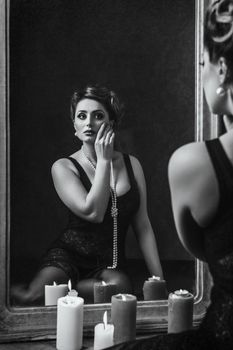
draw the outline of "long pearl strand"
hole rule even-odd
[[[108,269],[114,269],[117,267],[118,261],[118,250],[117,246],[118,240],[118,227],[117,218],[118,214],[117,203],[117,198],[115,182],[113,169],[113,165],[112,160],[110,164],[111,170],[110,168],[112,186],[110,186],[110,191],[112,203],[111,210],[111,215],[113,219],[113,262],[111,266],[107,266]],[[82,146],[81,150],[84,157],[88,162],[95,172],[96,168],[96,165],[85,153]]]

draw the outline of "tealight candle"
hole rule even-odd
[[[110,303],[112,295],[116,294],[116,284],[107,283],[104,281],[100,281],[102,282],[98,282],[94,283],[94,303]]]
[[[68,295],[64,297],[58,298],[57,317],[57,333],[56,346],[57,350],[79,350],[82,348],[83,336],[83,306],[84,302],[83,298],[77,296],[78,294],[75,290],[71,290],[71,285],[70,280],[68,284],[69,290]]]
[[[68,288],[67,284],[56,284],[56,282],[53,282],[53,285],[45,285],[45,306],[48,306],[57,305],[57,302],[58,298],[62,297],[66,295],[67,295],[68,289]]]
[[[152,300],[156,300],[167,299],[167,296],[166,281],[161,279],[159,278],[161,277],[153,276],[149,278],[144,282],[143,289],[144,300],[147,301]]]
[[[169,294],[168,303],[168,333],[178,333],[192,328],[193,314],[193,304],[194,300],[193,295],[186,290],[181,289]]]
[[[118,294],[113,296],[112,295],[111,314],[112,322],[114,326],[114,342],[115,344],[126,341],[130,340],[134,340],[136,336],[136,322],[137,300],[136,296],[129,294]]]
[[[103,318],[103,323],[100,323],[95,326],[94,335],[94,350],[98,350],[103,349],[109,347],[113,345],[113,340],[114,326],[110,324],[107,323],[107,311],[105,311]]]

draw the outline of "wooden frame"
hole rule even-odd
[[[9,269],[10,253],[9,249],[10,215],[9,195],[10,191],[9,182],[9,165],[10,161],[9,156],[9,140],[10,136],[9,123],[9,69],[8,65],[9,53],[9,0],[0,0],[0,41],[1,45],[0,56],[0,171],[0,281],[1,285],[0,292],[0,341],[5,342],[15,340],[26,340],[49,339],[55,338],[56,332],[56,307],[40,307],[14,308],[9,305]],[[196,55],[195,59],[196,63],[196,94],[195,99],[196,111],[195,138],[198,142],[203,139],[203,104],[202,81],[199,63],[203,50],[203,24],[204,0],[196,0]],[[138,302],[137,313],[137,330],[138,334],[147,333],[160,333],[166,331],[167,323],[167,301],[148,302]],[[204,316],[206,308],[209,302],[209,293],[211,285],[211,279],[206,265],[199,261],[196,261],[196,291],[194,309],[194,325],[196,326]],[[91,335],[93,332],[94,325],[100,321],[105,310],[110,311],[110,304],[85,305],[84,322],[84,334]]]

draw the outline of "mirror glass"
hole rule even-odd
[[[56,159],[73,154],[80,146],[75,137],[72,123],[70,119],[70,97],[75,87],[82,87],[89,83],[98,83],[111,88],[119,95],[125,106],[126,113],[118,131],[117,140],[118,148],[137,157],[142,165],[147,183],[148,211],[155,234],[168,291],[183,288],[195,293],[195,261],[182,247],[177,236],[172,215],[167,173],[167,167],[170,156],[179,146],[195,140],[195,1],[177,0],[152,1],[98,0],[71,0],[67,2],[58,0],[45,1],[41,0],[11,0],[10,5],[10,63],[9,67],[10,79],[10,194],[10,285],[28,283],[39,267],[43,254],[64,228],[67,221],[67,211],[56,194],[51,177],[51,166]],[[134,292],[139,300],[143,300],[142,287],[145,280],[150,276],[132,230],[129,230],[126,242],[126,249],[128,269],[134,285]]]

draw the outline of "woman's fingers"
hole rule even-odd
[[[111,129],[109,125],[107,124],[105,129],[104,130],[102,138],[103,142],[107,141],[106,140],[106,138]]]
[[[106,123],[103,123],[100,127],[97,133],[96,139],[96,143],[97,142],[103,137],[105,129],[107,125]]]
[[[97,136],[96,139],[95,143],[97,144],[98,143],[104,143],[104,144],[108,142],[109,140],[109,135],[110,137],[112,133],[112,129],[110,125],[105,123],[105,127],[102,128],[103,123],[100,128]],[[110,132],[110,136],[109,134]]]
[[[110,144],[112,144],[114,143],[115,135],[115,134],[114,131],[110,137],[110,142],[109,140]]]
[[[111,137],[113,133],[113,131],[110,127],[110,129],[106,134],[106,138],[105,136],[104,142],[105,144],[109,144],[110,142]]]

